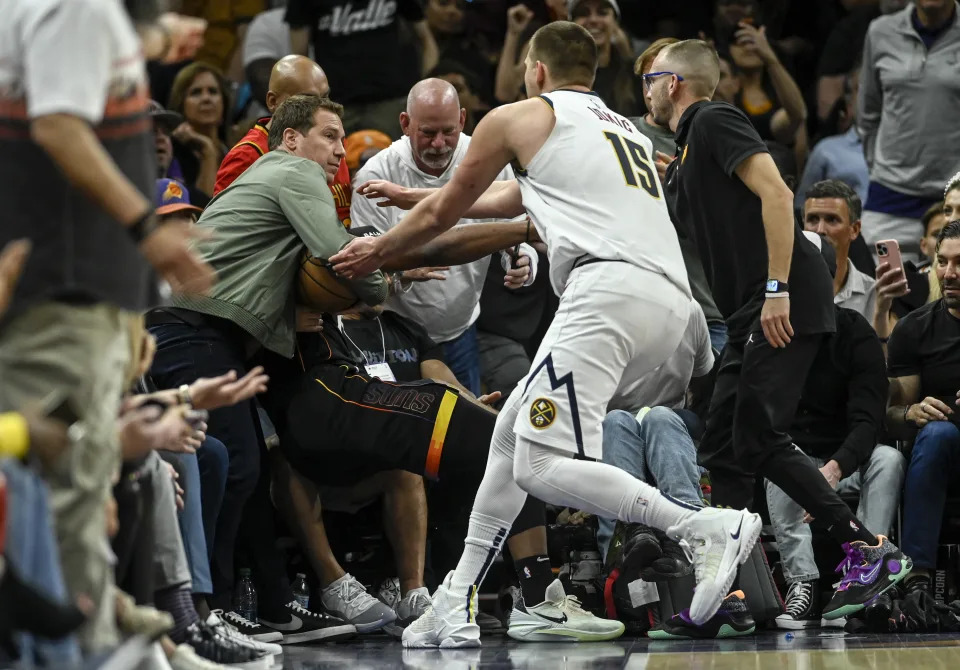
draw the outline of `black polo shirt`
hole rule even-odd
[[[693,104],[682,115],[676,132],[677,158],[668,168],[665,189],[669,210],[680,235],[692,237],[697,245],[714,299],[728,326],[730,339],[733,343],[745,341],[751,332],[762,331],[759,321],[768,277],[768,258],[760,198],[751,192],[734,171],[749,156],[769,151],[743,112],[728,103],[704,101]],[[835,331],[832,279],[818,249],[803,236],[801,228],[796,224],[790,276],[791,323],[796,334],[826,333]]]

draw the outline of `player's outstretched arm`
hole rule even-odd
[[[407,270],[420,267],[460,265],[478,260],[498,251],[530,241],[537,241],[536,229],[525,222],[495,222],[472,224],[468,226],[457,226],[435,238],[419,249],[408,251],[389,258],[384,262],[383,269],[389,271]]]
[[[523,213],[522,197],[518,183],[512,179],[508,181],[495,181],[489,187],[466,212],[465,218],[515,218]],[[407,187],[383,180],[371,180],[362,184],[356,189],[357,193],[369,199],[377,199],[377,207],[397,207],[408,211],[420,202],[436,194],[440,189]]]
[[[506,136],[512,115],[510,110],[504,113],[502,108],[489,113],[477,127],[466,155],[449,183],[432,196],[420,202],[399,224],[379,238],[358,238],[338,254],[330,259],[336,271],[346,277],[365,275],[382,266],[386,259],[408,249],[420,247],[452,227],[462,218],[473,203],[483,194],[514,156],[506,144]]]

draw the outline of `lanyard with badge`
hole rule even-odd
[[[338,328],[347,340],[353,345],[363,358],[365,363],[364,367],[366,372],[369,376],[377,378],[384,381],[393,382],[397,381],[389,365],[386,361],[386,357],[385,338],[382,323],[379,318],[376,319],[380,329],[382,349],[383,349],[382,362],[371,364],[366,354],[350,337],[345,331],[343,323],[343,317],[338,314],[337,319]]]

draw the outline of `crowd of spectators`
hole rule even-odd
[[[872,534],[896,536],[916,567],[897,598],[934,599],[936,571],[960,573],[938,550],[960,470],[960,32],[960,5],[954,0],[522,0],[277,0],[145,2],[14,0],[0,35],[0,193],[10,212],[0,243],[0,596],[0,657],[56,668],[91,667],[137,640],[155,668],[270,667],[285,643],[333,642],[383,630],[395,636],[430,605],[430,593],[456,561],[499,407],[526,373],[558,303],[549,285],[546,253],[526,220],[465,219],[434,243],[387,262],[388,271],[350,282],[361,304],[336,315],[305,306],[293,288],[303,252],[327,259],[355,236],[386,232],[418,201],[450,180],[483,116],[524,96],[525,61],[533,31],[551,21],[570,20],[586,28],[598,45],[597,95],[653,142],[659,177],[678,152],[673,132],[648,112],[647,78],[659,52],[676,41],[699,37],[718,49],[722,74],[714,97],[745,112],[793,192],[797,223],[819,246],[833,276],[836,330],[821,342],[789,433],[834,489],[857,498],[858,516]],[[652,374],[620,389],[603,424],[603,459],[692,506],[709,503],[709,474],[697,464],[697,445],[727,328],[709,288],[694,235],[677,229],[697,309],[677,353]],[[782,569],[785,609],[774,624],[786,628],[819,627],[822,602],[809,514],[768,481],[765,502]],[[534,604],[552,596],[546,507],[530,497],[507,542],[524,601]],[[643,553],[649,579],[683,575],[687,559],[662,533],[599,518],[596,540],[608,570],[621,569],[631,552]],[[351,535],[348,519],[372,517],[394,559],[356,576],[336,538]],[[292,556],[307,574],[308,596],[290,582]],[[257,591],[255,610],[237,597],[250,583]],[[596,616],[596,631],[623,630]],[[510,625],[485,617],[485,632]]]

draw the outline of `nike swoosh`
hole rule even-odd
[[[291,622],[283,624],[277,623],[270,623],[265,621],[261,621],[270,627],[282,632],[292,632],[297,631],[304,627],[301,619],[295,615],[291,615],[292,619]]]
[[[548,562],[550,559],[548,557],[544,557],[543,558],[539,558],[538,557],[537,562]]]
[[[559,618],[551,617],[540,613],[536,613],[536,616],[555,623],[561,624],[567,622],[567,616],[565,613]]]
[[[864,584],[868,584],[872,582],[876,577],[882,565],[883,561],[881,560],[876,563],[873,567],[870,572],[865,575],[859,575],[858,578],[859,581]]]
[[[732,539],[734,540],[738,540],[740,536],[742,525],[743,517],[741,517],[736,533],[732,534],[731,535]]]

